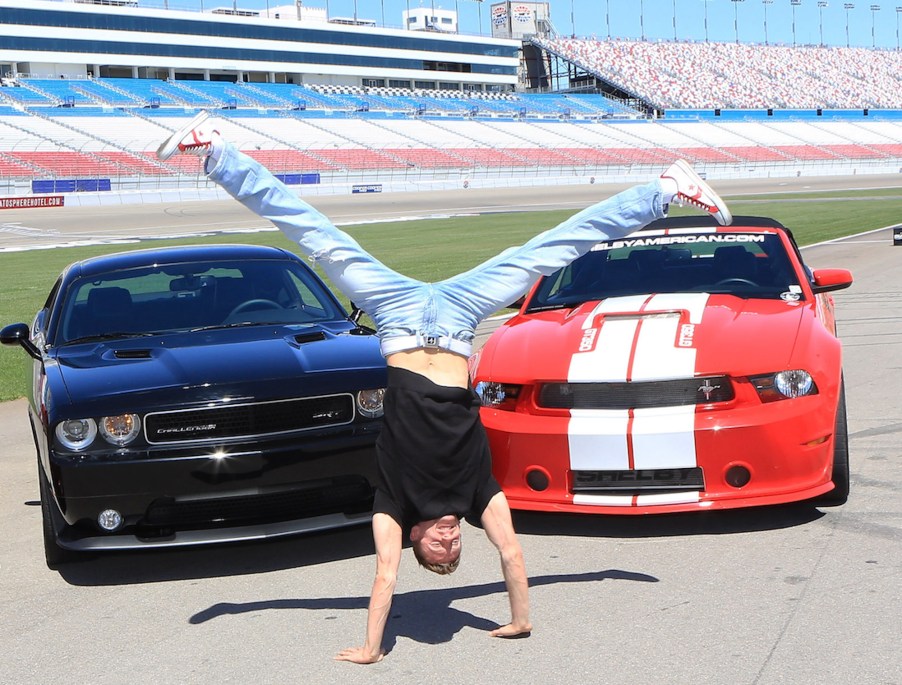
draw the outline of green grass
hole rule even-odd
[[[506,248],[524,242],[537,233],[569,217],[572,211],[523,212],[501,213],[470,217],[372,224],[347,229],[369,251],[394,269],[420,280],[435,281],[466,270]],[[880,190],[746,196],[729,199],[733,215],[754,215],[774,217],[791,229],[801,246],[898,223],[902,212],[902,188]],[[30,322],[42,304],[56,277],[67,264],[91,256],[148,247],[148,242],[127,246],[120,245],[83,247],[0,254],[0,325],[16,322]],[[25,396],[32,361],[20,348],[3,346],[0,350],[0,402]],[[253,234],[199,238],[190,242],[204,244],[242,242],[294,248],[278,231]],[[186,244],[183,240],[153,241],[152,246]],[[672,215],[691,213],[676,208]]]

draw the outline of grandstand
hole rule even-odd
[[[902,52],[895,50],[874,50],[862,48],[765,46],[728,43],[651,42],[624,40],[601,41],[569,38],[533,37],[531,42],[548,53],[582,69],[603,89],[619,89],[658,111],[674,109],[902,109]]]
[[[580,183],[608,177],[634,178],[653,173],[676,158],[686,158],[711,176],[778,176],[841,173],[899,173],[902,166],[902,55],[899,51],[557,38],[552,32],[519,41],[366,28],[367,47],[360,27],[260,19],[249,28],[244,17],[105,6],[36,0],[21,11],[12,0],[0,0],[0,105],[0,194],[25,194],[72,187],[126,190],[203,185],[196,159],[157,160],[154,152],[160,140],[204,107],[219,115],[224,135],[292,183],[313,184],[342,193],[356,183],[387,183],[396,188],[415,184]],[[101,54],[115,43],[101,41],[93,22],[102,21],[138,41],[137,21],[153,23],[154,31],[171,33],[173,44],[158,53],[148,43],[129,54]],[[200,35],[242,36],[215,42],[235,58],[234,68],[224,68],[219,56],[173,57],[181,48],[190,53],[185,25]],[[529,79],[543,79],[563,61],[572,79],[557,92],[538,92]],[[278,50],[279,58],[262,59],[258,44],[301,39],[297,54]],[[56,35],[53,53],[35,37],[21,39],[25,25]],[[313,63],[303,62],[332,46],[350,55]],[[71,46],[59,36],[82,32]],[[443,72],[429,65],[442,54]],[[545,65],[525,67],[526,56]],[[361,44],[359,55],[346,46]]]

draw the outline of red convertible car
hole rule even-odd
[[[853,276],[845,269],[808,269],[789,230],[773,219],[738,217],[726,228],[702,217],[663,219],[626,238],[599,243],[590,253],[536,284],[515,316],[498,328],[471,361],[472,378],[483,403],[481,411],[491,445],[495,475],[514,509],[615,514],[643,514],[744,507],[810,500],[829,506],[844,503],[849,492],[849,465],[841,351],[830,292],[851,286]]]

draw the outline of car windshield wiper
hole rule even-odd
[[[152,337],[161,334],[152,332],[108,332],[104,333],[84,336],[65,341],[63,345],[69,345],[103,340],[122,339],[148,337]]]
[[[525,310],[529,313],[533,312],[546,311],[558,309],[571,309],[580,306],[591,299],[578,299],[580,300],[575,300],[538,306],[530,307]]]
[[[225,324],[220,324],[204,326],[188,329],[189,333],[244,327],[278,325],[294,325],[283,321],[270,321],[258,322],[244,321]]]

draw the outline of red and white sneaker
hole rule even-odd
[[[675,193],[671,201],[681,206],[687,204],[702,210],[712,215],[720,225],[728,225],[732,223],[732,215],[726,204],[708,184],[696,173],[688,163],[682,160],[678,160],[674,163],[661,175],[661,179],[669,179],[676,183]]]
[[[188,154],[203,157],[210,154],[213,137],[218,134],[213,125],[213,121],[207,111],[201,110],[193,119],[167,138],[158,148],[156,153],[158,158],[164,162],[177,153]]]

